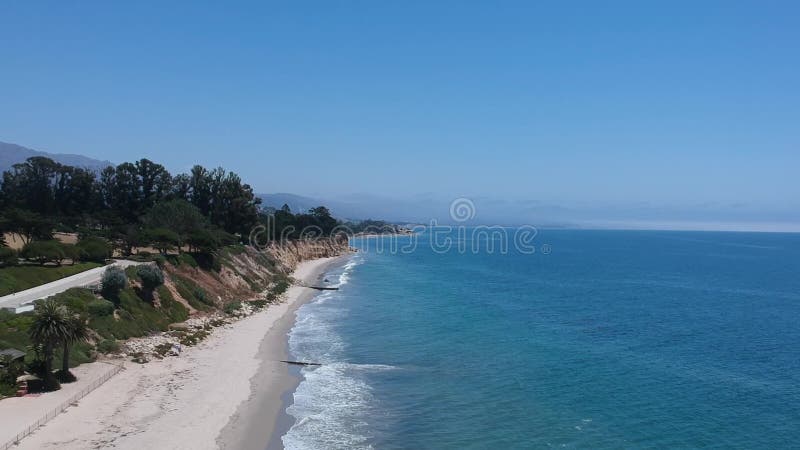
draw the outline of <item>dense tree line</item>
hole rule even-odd
[[[107,167],[98,174],[93,171],[61,164],[44,157],[33,157],[3,173],[0,189],[0,247],[5,247],[1,232],[11,232],[21,237],[25,247],[19,255],[42,263],[81,259],[92,251],[92,257],[102,254],[98,238],[123,255],[130,255],[135,248],[150,246],[165,254],[171,250],[187,248],[191,251],[210,253],[220,246],[248,240],[251,229],[261,222],[278,228],[275,237],[300,238],[303,230],[316,227],[320,234],[329,234],[338,224],[325,207],[314,208],[307,213],[294,214],[286,207],[277,211],[264,211],[250,186],[234,173],[218,168],[210,170],[198,165],[193,167],[190,172],[173,176],[161,165],[147,159]],[[76,232],[81,239],[76,246],[59,244],[52,239],[55,231]],[[9,259],[7,248],[0,256]]]

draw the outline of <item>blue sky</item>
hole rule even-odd
[[[800,5],[795,2],[325,2],[240,3],[234,6],[195,2],[7,2],[0,6],[0,140],[55,153],[76,153],[117,162],[148,156],[179,172],[197,163],[236,170],[260,192],[290,192],[325,198],[355,198],[353,193],[401,199],[471,197],[519,209],[519,220],[633,221],[648,220],[775,222],[800,223],[800,50]],[[543,205],[525,214],[519,205]],[[570,210],[563,218],[553,211]]]

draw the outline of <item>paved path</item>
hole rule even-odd
[[[22,312],[32,309],[31,303],[36,300],[48,297],[59,293],[74,287],[83,287],[99,283],[103,273],[109,265],[89,270],[26,290],[0,297],[0,308],[8,309],[12,309],[18,312]],[[112,265],[124,268],[134,265],[138,265],[143,263],[127,260],[116,260]]]

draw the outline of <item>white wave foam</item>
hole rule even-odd
[[[395,369],[391,366],[376,364],[357,364],[343,363],[346,347],[345,343],[337,333],[335,327],[346,313],[336,300],[342,297],[340,291],[327,291],[315,297],[313,301],[298,309],[296,322],[289,335],[289,346],[292,356],[299,360],[319,362],[322,366],[302,369],[303,380],[295,391],[293,404],[287,409],[287,413],[294,417],[296,422],[282,439],[285,449],[297,450],[327,448],[358,449],[370,449],[370,433],[366,419],[375,407],[371,389],[365,378],[369,372]],[[363,260],[357,255],[339,269],[328,275],[333,279],[338,271],[338,286],[346,284],[353,269]]]
[[[338,285],[340,286],[347,284],[350,278],[350,274],[352,270],[363,262],[363,258],[359,255],[355,255],[350,258],[350,260],[343,266],[343,270],[339,277],[339,281]]]
[[[331,448],[354,449],[371,449],[369,424],[366,419],[375,413],[376,409],[371,386],[362,378],[363,371],[392,370],[393,366],[370,364],[331,363],[317,368],[303,370],[304,378],[294,395],[294,403],[286,411],[296,419],[296,423],[282,439],[286,449],[308,449]]]

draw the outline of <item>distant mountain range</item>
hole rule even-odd
[[[15,164],[23,162],[30,157],[39,156],[46,157],[62,164],[90,169],[99,173],[103,168],[114,165],[108,161],[102,161],[75,154],[54,154],[35,150],[11,143],[0,142],[0,173],[9,170]]]

